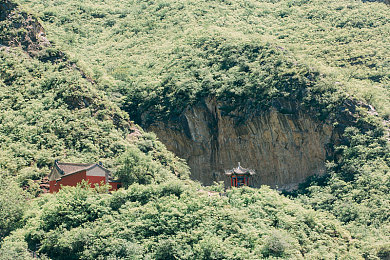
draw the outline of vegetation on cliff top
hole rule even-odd
[[[257,106],[261,104],[267,105],[273,97],[285,96],[319,106],[320,113],[329,112],[333,104],[351,94],[373,105],[383,115],[390,116],[389,96],[390,72],[390,30],[389,25],[390,9],[381,3],[365,3],[353,0],[333,1],[305,0],[281,1],[211,1],[199,0],[177,1],[173,0],[143,1],[105,1],[97,3],[93,1],[34,1],[22,0],[23,6],[37,13],[47,29],[50,37],[73,58],[79,61],[90,75],[102,82],[102,86],[113,96],[119,98],[118,103],[138,122],[149,123],[156,119],[178,113],[204,96],[215,96],[235,108],[240,104]]]
[[[22,1],[23,5],[33,9],[43,21],[49,32],[48,38],[65,50],[65,54],[50,45],[29,49],[29,27],[35,18],[13,6],[9,17],[0,17],[0,66],[0,171],[0,259],[31,258],[29,250],[51,259],[113,259],[178,259],[329,258],[359,258],[374,259],[390,257],[389,180],[390,168],[389,149],[382,124],[367,116],[359,117],[354,128],[347,128],[337,152],[337,160],[329,164],[329,174],[319,179],[314,179],[298,191],[294,201],[264,187],[258,190],[247,188],[229,190],[225,196],[206,196],[195,183],[176,179],[188,175],[187,166],[168,151],[154,136],[135,129],[128,117],[116,104],[121,105],[139,121],[142,113],[148,121],[177,113],[200,98],[213,95],[232,105],[225,111],[243,105],[258,108],[276,96],[300,100],[307,105],[316,105],[320,115],[326,115],[351,93],[375,105],[384,117],[388,116],[389,58],[386,54],[389,48],[388,27],[389,11],[378,4],[364,4],[353,1],[181,1],[120,1],[90,2]],[[54,158],[83,162],[102,160],[124,180],[127,189],[108,195],[86,187],[66,188],[57,194],[26,200],[36,195],[32,179],[38,179],[47,173]],[[384,44],[370,45],[372,37]],[[84,68],[91,77],[87,77],[77,66]],[[30,187],[26,193],[19,186]]]

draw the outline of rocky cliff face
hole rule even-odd
[[[228,181],[223,171],[235,167],[239,161],[243,167],[254,169],[256,174],[251,180],[251,184],[256,187],[265,184],[282,189],[290,189],[294,188],[307,177],[314,174],[324,174],[326,158],[332,154],[331,144],[339,138],[331,124],[317,121],[311,114],[299,109],[296,104],[284,102],[282,110],[280,104],[272,107],[266,111],[255,113],[243,120],[241,116],[242,112],[238,111],[229,116],[223,114],[215,100],[207,100],[185,111],[183,115],[174,122],[159,122],[150,126],[148,130],[155,132],[163,143],[180,157],[186,159],[191,168],[192,178],[206,185],[222,180],[228,185]]]

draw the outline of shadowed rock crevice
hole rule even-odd
[[[191,168],[192,178],[208,185],[221,180],[228,184],[228,180],[223,174],[224,170],[233,168],[239,161],[244,166],[255,170],[256,174],[251,180],[253,186],[258,187],[264,184],[283,189],[292,189],[309,176],[316,174],[322,175],[325,171],[325,163],[327,159],[333,156],[333,146],[341,137],[330,122],[322,122],[312,116],[310,112],[300,109],[298,105],[292,102],[277,102],[267,110],[253,113],[248,117],[245,110],[246,119],[242,120],[243,111],[235,111],[228,116],[223,114],[219,108],[221,106],[214,100],[208,99],[186,110],[179,120],[168,122],[159,122],[150,126],[148,130],[155,132],[165,145],[179,156],[187,160]]]

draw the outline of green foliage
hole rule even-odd
[[[109,195],[98,194],[89,188],[77,187],[68,187],[53,195],[43,196],[35,200],[25,218],[25,226],[10,236],[2,245],[2,250],[9,248],[11,241],[28,244],[29,249],[54,259],[101,259],[105,258],[128,259],[255,259],[267,257],[304,258],[319,258],[358,257],[359,252],[350,241],[349,233],[341,227],[340,223],[326,214],[302,207],[299,203],[294,202],[265,187],[257,190],[247,188],[230,190],[226,196],[216,196],[210,197],[201,192],[197,192],[195,187],[178,181],[161,184],[142,185],[136,184]]]
[[[292,245],[293,240],[290,238],[288,234],[275,231],[269,235],[265,241],[264,248],[263,246],[262,252],[265,257],[271,257],[269,256],[278,257],[283,257],[288,256],[289,251],[292,249],[293,243]]]
[[[22,219],[26,206],[26,199],[29,197],[27,193],[22,190],[13,179],[0,176],[0,243],[4,237],[5,237],[13,230],[19,227],[22,223]]]
[[[145,133],[138,141],[135,145],[129,147],[118,159],[117,165],[119,165],[114,175],[124,184],[125,188],[134,183],[144,184],[159,183],[172,179],[172,173],[183,179],[188,178],[188,166],[170,153],[166,153],[165,147],[163,147],[161,143],[157,142],[156,135],[149,133]]]
[[[0,169],[4,169],[11,175],[16,175],[21,186],[28,186],[31,193],[37,195],[36,185],[30,180],[38,180],[49,173],[49,169],[55,159],[77,162],[91,162],[102,161],[109,167],[115,168],[116,158],[126,151],[130,147],[139,146],[136,156],[152,158],[156,165],[160,163],[164,165],[166,169],[162,174],[166,177],[170,175],[188,175],[188,167],[169,152],[165,148],[153,135],[146,134],[136,128],[129,120],[128,115],[111,102],[103,92],[96,89],[96,84],[85,76],[83,72],[55,47],[34,42],[43,29],[36,22],[34,17],[23,12],[15,5],[5,8],[7,18],[0,20],[0,24],[4,29],[0,35],[0,40],[10,48],[0,47],[0,117]],[[12,48],[17,42],[27,43],[23,48],[27,53],[18,48]],[[15,35],[14,30],[27,30],[26,35],[21,36]],[[131,139],[126,137],[135,132],[139,133],[139,137]],[[162,179],[156,171],[155,177]],[[31,53],[31,47],[37,48]]]
[[[54,40],[71,56],[80,61],[91,75],[106,86],[105,90],[116,95],[120,93],[122,97],[118,101],[136,122],[151,123],[156,119],[179,114],[187,107],[208,95],[215,97],[227,105],[227,112],[240,106],[261,109],[267,106],[274,97],[286,96],[311,106],[316,105],[321,116],[332,110],[337,104],[338,99],[345,98],[343,93],[347,92],[373,105],[383,115],[390,116],[389,95],[388,89],[390,65],[389,54],[389,9],[380,3],[365,3],[351,0],[333,1],[310,0],[306,1],[250,1],[161,0],[150,2],[121,0],[100,2],[90,1],[36,1],[22,0],[22,5],[36,12],[45,25],[49,38]]]
[[[47,202],[43,210],[41,218],[42,220],[43,230],[46,231],[57,228],[69,229],[77,227],[84,223],[94,220],[105,213],[106,208],[103,202],[101,202],[101,196],[98,196],[94,189],[86,188],[71,189],[68,187],[62,187],[63,191],[56,196],[56,200]]]
[[[386,246],[389,242],[390,232],[390,216],[389,218],[390,207],[389,203],[390,199],[390,151],[387,139],[385,139],[378,126],[376,131],[370,130],[366,131],[358,129],[354,127],[347,128],[344,135],[344,143],[339,146],[337,152],[339,153],[337,161],[329,165],[329,176],[325,185],[319,185],[315,182],[311,183],[299,192],[305,194],[299,197],[299,200],[306,204],[313,206],[316,210],[325,210],[330,212],[346,225],[354,236],[362,240],[363,248],[368,251],[372,250],[376,252],[373,257],[379,257],[388,253]],[[372,244],[378,243],[372,241],[381,241],[381,245],[374,246],[374,250]]]
[[[96,161],[100,158],[108,158],[125,151],[126,143],[123,137],[131,130],[124,127],[120,129],[115,124],[113,118],[118,118],[120,127],[128,125],[125,115],[116,108],[109,108],[110,104],[101,93],[97,93],[87,81],[82,79],[76,71],[66,67],[66,64],[46,64],[25,56],[15,49],[9,52],[0,51],[0,85],[2,90],[0,96],[0,106],[2,111],[0,133],[1,141],[1,149],[7,151],[9,159],[1,162],[1,166],[13,173],[20,171],[23,167],[30,166],[30,176],[25,177],[39,178],[48,172],[36,171],[36,167],[41,168],[50,166],[54,159],[59,157],[78,158],[77,161],[86,160]]]
[[[168,172],[159,162],[153,161],[152,157],[143,154],[137,149],[133,148],[128,150],[119,161],[120,167],[116,172],[116,176],[121,180],[125,187],[127,187],[133,183],[148,184],[158,181],[155,177],[159,173],[162,178],[164,178],[159,181],[163,181],[165,176],[166,178],[169,174],[169,170]]]
[[[19,231],[13,232],[12,236],[7,237],[4,242],[0,249],[0,260],[19,259],[24,259],[29,260],[34,259],[29,252],[27,243],[24,239],[24,232],[21,230],[17,230]]]
[[[313,108],[322,119],[339,110],[339,106],[351,94],[376,106],[381,115],[389,116],[389,47],[388,28],[389,10],[377,3],[367,4],[356,1],[239,1],[161,1],[35,1],[21,0],[24,6],[35,11],[48,30],[48,38],[55,41],[67,54],[63,54],[58,47],[40,45],[34,41],[37,32],[33,32],[35,19],[13,6],[10,15],[0,13],[0,43],[9,47],[0,46],[0,167],[8,175],[16,175],[19,185],[29,186],[29,192],[36,195],[31,180],[44,176],[55,158],[82,162],[103,160],[122,179],[127,189],[109,194],[101,193],[106,187],[95,189],[84,186],[63,189],[55,195],[45,195],[27,203],[25,194],[12,179],[0,179],[0,215],[1,259],[30,258],[32,252],[55,259],[247,259],[270,258],[311,259],[360,258],[374,259],[389,257],[390,230],[389,215],[389,148],[382,129],[371,122],[358,122],[355,128],[347,128],[342,143],[337,149],[337,161],[329,163],[329,174],[323,178],[315,178],[304,185],[298,200],[292,201],[265,187],[258,190],[246,188],[229,190],[226,195],[206,196],[188,181],[184,182],[175,177],[188,178],[188,166],[165,149],[154,135],[134,129],[127,116],[111,100],[124,107],[134,121],[147,123],[179,114],[187,107],[206,97],[214,97],[221,102],[224,113],[243,108],[253,111],[266,109],[275,98],[299,101],[302,106]],[[372,45],[372,38],[381,43]],[[212,189],[222,191],[216,184]]]

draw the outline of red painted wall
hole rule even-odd
[[[96,187],[95,186],[95,184],[99,184],[99,186],[102,181],[104,182],[102,183],[106,183],[105,176],[86,176],[86,178],[89,182],[90,183],[92,188]]]
[[[61,186],[61,185],[66,186],[75,186],[83,180],[88,180],[90,184],[91,182],[91,187],[95,187],[96,183],[100,184],[102,181],[106,184],[105,177],[106,176],[88,176],[86,175],[86,171],[81,171],[81,172],[74,174],[68,175],[61,178],[60,180],[56,181],[51,181],[49,182],[50,186],[50,193],[58,192],[60,190]],[[109,183],[111,186],[110,191],[112,191],[117,190],[120,186],[121,188],[121,183],[117,182],[111,182]]]
[[[53,181],[49,181],[50,188],[49,191],[51,193],[57,192],[58,190],[56,185],[55,187],[56,182],[54,179]]]
[[[86,178],[86,171],[81,171],[81,172],[74,174],[69,175],[62,177],[60,181],[57,182],[57,186],[58,184],[58,183],[64,186],[75,186],[83,180],[87,179]]]
[[[50,191],[51,193],[60,191],[61,185],[66,186],[75,186],[83,180],[87,179],[86,178],[86,171],[81,171],[81,172],[69,175],[63,177],[59,180],[50,182]]]

